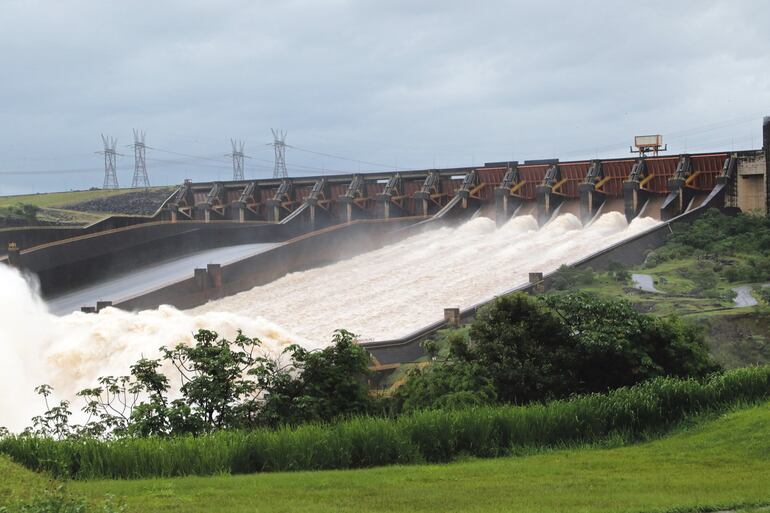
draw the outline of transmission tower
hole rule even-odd
[[[231,139],[232,153],[225,155],[232,158],[233,172],[233,180],[235,181],[244,180],[244,158],[247,158],[244,153],[245,142],[240,140]]]
[[[275,156],[275,162],[273,178],[284,178],[288,177],[285,159],[285,150],[287,146],[285,142],[286,134],[286,130],[281,130],[271,129],[275,141],[271,144],[274,148]]]
[[[134,150],[134,172],[132,182],[132,188],[148,188],[150,185],[146,168],[145,157],[145,152],[146,148],[145,143],[145,132],[134,129],[133,128],[134,142],[131,146]]]
[[[109,137],[102,134],[101,135],[104,147],[103,151],[97,152],[95,153],[104,155],[104,160],[105,174],[104,178],[103,189],[118,189],[119,185],[116,170],[116,162],[117,156],[123,156],[116,152],[117,139],[113,137]]]

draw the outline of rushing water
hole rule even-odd
[[[362,255],[320,268],[289,274],[271,283],[184,312],[168,306],[135,313],[108,308],[97,315],[77,312],[60,318],[50,313],[32,283],[13,270],[0,264],[0,385],[0,424],[19,430],[42,406],[33,398],[32,387],[45,382],[54,386],[60,397],[71,397],[77,390],[94,385],[97,376],[128,373],[128,366],[141,356],[155,357],[159,346],[191,341],[191,334],[200,328],[212,329],[229,338],[240,328],[248,336],[261,338],[265,353],[277,354],[289,343],[299,343],[307,347],[319,347],[327,343],[334,329],[345,328],[360,335],[362,339],[385,339],[403,335],[441,318],[444,307],[467,307],[525,282],[530,271],[547,272],[654,226],[658,222],[648,218],[634,220],[629,226],[620,212],[607,213],[585,229],[572,214],[564,214],[540,230],[532,216],[516,217],[499,229],[488,218],[477,218],[454,228],[438,228]]]

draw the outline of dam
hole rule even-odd
[[[262,351],[277,356],[291,342],[312,348],[327,345],[334,328],[352,330],[381,366],[409,362],[421,356],[421,340],[446,325],[471,319],[478,307],[498,295],[538,285],[563,263],[600,269],[611,261],[637,264],[680,223],[687,222],[709,208],[767,210],[767,143],[762,150],[575,162],[545,161],[489,163],[481,167],[251,181],[182,184],[150,220],[109,219],[78,232],[38,229],[1,231],[8,266],[0,266],[0,309],[7,320],[2,342],[29,340],[30,344],[14,344],[0,371],[23,385],[18,396],[2,398],[1,408],[29,419],[31,388],[49,382],[67,398],[106,374],[123,374],[138,357],[156,354],[158,346],[189,342],[193,331],[206,327],[231,338],[239,330],[263,342]],[[445,317],[445,309],[457,310],[456,318]]]

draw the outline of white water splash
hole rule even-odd
[[[231,339],[239,328],[248,336],[261,338],[265,352],[276,355],[292,342],[311,348],[327,344],[334,329],[345,328],[361,335],[363,339],[385,339],[404,335],[440,318],[444,307],[467,307],[524,283],[530,271],[549,272],[563,263],[573,262],[657,224],[652,218],[634,220],[629,227],[621,213],[606,213],[587,229],[572,214],[564,214],[539,231],[532,216],[516,217],[498,230],[491,219],[477,218],[455,228],[435,229],[388,246],[325,267],[289,274],[269,284],[183,312],[167,305],[157,309],[133,313],[109,308],[98,314],[75,313],[62,317],[50,314],[34,288],[16,271],[0,264],[0,424],[16,430],[28,424],[31,416],[41,411],[41,404],[31,391],[37,384],[48,383],[55,387],[58,397],[71,398],[77,390],[94,385],[98,376],[127,374],[129,365],[142,356],[155,357],[159,346],[191,342],[193,332],[205,327]]]
[[[562,214],[541,230],[532,216],[516,217],[497,230],[493,220],[478,217],[456,228],[442,228],[408,238],[398,243],[327,266],[287,275],[275,281],[229,297],[214,301],[190,311],[193,316],[218,311],[227,311],[249,316],[259,315],[309,339],[328,340],[334,329],[343,327],[367,339],[383,340],[405,335],[441,318],[445,307],[468,307],[504,292],[527,281],[529,272],[550,272],[565,263],[572,263],[616,242],[652,227],[659,222],[649,218],[636,219],[629,226],[622,213],[612,212],[602,216],[586,229],[573,214]]]

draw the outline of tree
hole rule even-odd
[[[254,355],[261,342],[239,333],[233,342],[221,337],[214,331],[200,330],[194,336],[194,344],[160,348],[162,357],[154,360],[143,358],[130,367],[130,375],[100,377],[98,386],[83,390],[77,394],[87,401],[83,410],[90,415],[84,426],[69,426],[71,413],[67,401],[52,407],[47,402],[53,390],[45,384],[37,390],[46,399],[46,414],[34,418],[33,434],[62,438],[78,436],[116,437],[127,436],[163,436],[206,433],[214,430],[332,420],[341,416],[371,412],[373,402],[368,393],[369,357],[365,350],[356,344],[354,335],[344,330],[335,331],[332,346],[312,352],[294,344],[283,351],[290,361],[283,366],[279,360]],[[178,398],[170,400],[171,380],[162,371],[164,361],[177,370],[179,383]]]
[[[180,390],[184,400],[172,402],[170,414],[179,425],[174,426],[176,432],[187,430],[195,432],[252,424],[250,413],[254,411],[254,405],[258,395],[258,384],[248,376],[254,366],[265,360],[254,355],[254,351],[260,344],[259,340],[246,337],[240,331],[232,342],[219,337],[215,331],[199,330],[194,337],[196,344],[192,345],[179,344],[174,349],[160,348],[164,358],[177,369],[182,384]],[[167,381],[152,374],[156,368],[148,368],[145,389],[158,396],[167,389]],[[138,365],[131,370],[144,370]],[[158,407],[166,404],[158,399]]]
[[[397,413],[407,413],[415,410],[435,408],[449,409],[470,406],[493,403],[497,401],[497,396],[493,382],[478,364],[453,360],[411,370],[407,375],[407,379],[404,384],[397,388],[393,395],[394,409]]]
[[[498,298],[489,306],[481,310],[471,326],[469,334],[471,342],[467,350],[457,354],[468,363],[476,363],[491,378],[499,400],[504,402],[521,403],[567,393],[573,380],[570,374],[572,366],[568,360],[572,355],[569,350],[571,343],[570,334],[560,319],[539,300],[525,294],[519,293]]]
[[[286,424],[295,424],[312,421],[329,421],[341,416],[368,412],[373,404],[368,391],[367,378],[369,374],[370,357],[366,351],[355,343],[353,334],[345,330],[338,330],[334,333],[331,346],[317,351],[310,351],[296,345],[289,346],[284,352],[290,356],[291,365],[279,369],[275,364],[257,368],[252,371],[264,391],[264,403],[261,414],[264,421],[271,425]]]
[[[708,352],[702,332],[695,326],[686,324],[676,318],[664,319],[637,312],[628,301],[602,299],[586,292],[564,295],[553,295],[542,299],[543,303],[561,318],[570,335],[569,342],[573,354],[570,360],[573,366],[571,371],[574,381],[570,387],[573,392],[595,392],[634,384],[656,376],[703,377],[717,369]]]
[[[633,384],[658,376],[703,377],[718,369],[708,353],[701,330],[676,318],[663,319],[636,312],[628,301],[604,300],[585,292],[538,297],[516,294],[499,298],[481,311],[470,327],[468,339],[449,336],[451,348],[448,358],[422,370],[412,372],[407,381],[395,394],[396,405],[403,410],[464,402],[469,403],[491,402],[522,403],[563,397],[576,393],[598,392]]]

